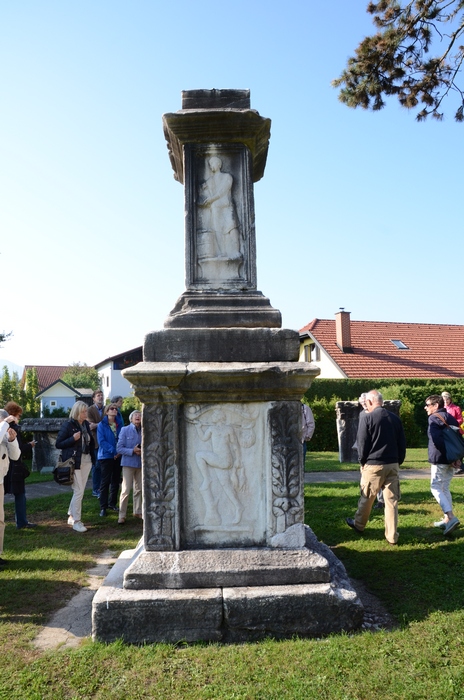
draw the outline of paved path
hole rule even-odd
[[[358,469],[353,471],[323,472],[306,472],[304,476],[304,480],[305,484],[316,483],[353,482],[358,482],[360,478],[360,473]],[[50,481],[33,484],[26,483],[26,495],[28,500],[32,499],[52,496],[69,492],[70,496],[72,491],[71,487],[63,487],[50,480]],[[413,479],[430,479],[430,467],[423,469],[406,469],[400,470],[400,478],[404,480]],[[5,503],[10,503],[14,501],[13,495],[5,495]],[[87,489],[91,488],[91,479],[88,480]]]
[[[32,499],[52,496],[62,494],[68,492],[71,498],[72,492],[71,486],[63,486],[59,485],[52,479],[49,481],[32,484],[28,484],[26,479],[26,496],[28,500]],[[8,493],[5,497],[5,503],[9,503],[14,502],[14,496]],[[86,489],[91,488],[92,484],[89,478]]]
[[[359,482],[360,478],[360,473],[359,469],[354,471],[324,472],[305,472],[304,479],[305,484],[316,483],[349,482]],[[404,480],[415,479],[426,479],[430,480],[430,467],[423,469],[400,469],[400,479]]]

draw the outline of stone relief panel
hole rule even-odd
[[[144,534],[145,546],[147,550],[169,550],[178,548],[177,526],[178,516],[178,486],[176,458],[177,450],[177,406],[173,404],[155,404],[144,407],[143,419],[144,424],[143,461],[143,487],[145,506]]]
[[[241,241],[242,235],[232,192],[234,180],[232,175],[223,171],[223,161],[217,156],[213,156],[207,159],[208,176],[205,181],[200,184],[197,202],[197,259],[201,277],[204,265],[209,270],[208,263],[213,263],[218,274],[230,273],[239,279],[243,261],[243,253],[241,249]],[[221,266],[221,262],[226,262],[228,266]]]
[[[255,285],[254,213],[252,187],[249,176],[249,155],[246,147],[230,144],[226,147],[212,144],[208,146],[186,148],[188,183],[186,190],[187,234],[187,283],[197,288],[241,288]]]
[[[303,468],[302,461],[302,449],[300,440],[301,428],[301,413],[300,402],[277,402],[269,412],[269,421],[271,437],[272,489],[272,522],[271,531],[272,535],[284,532],[293,525],[304,522]]]
[[[185,516],[185,537],[187,546],[219,546],[258,545],[265,542],[266,512],[266,497],[264,468],[267,442],[264,437],[268,404],[233,404],[184,405],[184,413],[186,432],[184,490]]]

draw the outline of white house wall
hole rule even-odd
[[[126,397],[132,395],[132,386],[122,375],[120,370],[116,370],[112,368],[113,363],[111,361],[97,368],[101,379],[102,389],[105,403],[115,395]]]
[[[318,378],[327,378],[333,379],[346,378],[346,376],[323,348],[319,345],[320,354],[321,360],[317,361],[313,360],[310,362],[321,370],[320,374]],[[300,350],[299,361],[304,362],[304,347],[314,341],[310,341],[305,339],[305,341],[300,343]]]
[[[342,372],[338,366],[322,348],[320,348],[320,352],[321,360],[316,362],[311,363],[320,368],[321,372],[318,378],[337,379],[346,378],[346,375]]]

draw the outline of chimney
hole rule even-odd
[[[336,327],[336,343],[342,352],[347,353],[352,353],[350,323],[350,312],[346,312],[342,307],[335,315]]]

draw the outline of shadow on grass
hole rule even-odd
[[[440,529],[433,527],[433,521],[440,517],[440,510],[424,481],[402,482],[402,499],[399,505],[399,546],[391,547],[384,538],[384,521],[383,512],[374,510],[363,534],[359,535],[346,525],[345,517],[353,517],[356,510],[359,486],[345,483],[317,484],[307,487],[306,510],[306,520],[320,540],[332,548],[345,566],[349,575],[364,582],[370,591],[380,598],[391,614],[402,623],[423,620],[433,611],[455,611],[464,608],[464,532],[463,485],[452,483],[453,500],[457,514],[463,523],[463,529],[456,530],[449,537],[445,537]]]
[[[67,523],[67,510],[70,499],[69,494],[65,493],[60,495],[28,501],[28,518],[37,524],[37,528],[17,530],[14,521],[14,507],[12,503],[5,507],[6,525],[3,557],[8,561],[7,566],[0,568],[0,618],[1,622],[44,624],[53,612],[62,607],[87,581],[86,571],[94,565],[97,557],[108,549],[117,556],[122,550],[134,548],[142,535],[143,525],[141,520],[133,518],[130,512],[124,526],[117,525],[117,514],[112,513],[105,518],[99,518],[99,501],[90,497],[84,497],[82,518],[89,530],[85,533],[76,533]]]

